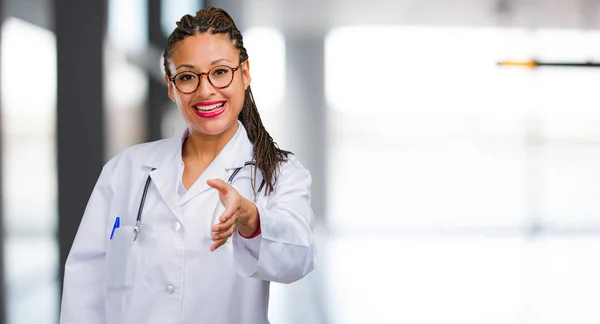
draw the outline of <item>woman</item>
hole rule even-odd
[[[242,36],[229,15],[221,9],[206,8],[191,16],[184,16],[168,39],[164,55],[165,80],[169,96],[176,104],[187,125],[186,131],[179,137],[133,146],[112,159],[104,167],[88,204],[66,264],[61,316],[61,324],[126,323],[162,324],[173,323],[267,323],[269,281],[288,283],[304,278],[314,267],[313,215],[310,205],[310,174],[290,152],[279,149],[263,126],[250,89],[250,67]]]

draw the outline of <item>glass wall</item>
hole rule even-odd
[[[593,31],[504,29],[494,28],[362,26],[334,29],[326,40],[326,91],[330,108],[329,203],[327,222],[333,235],[323,257],[327,274],[325,280],[332,323],[562,323],[594,323],[600,320],[600,312],[591,301],[600,298],[600,263],[592,256],[600,252],[600,131],[600,100],[593,89],[600,83],[600,70],[552,68],[534,70],[496,67],[498,60],[549,60],[586,61],[600,58],[600,33]]]
[[[108,35],[105,45],[105,87],[106,119],[105,129],[106,139],[106,159],[111,158],[128,146],[139,143],[144,139],[146,120],[145,108],[148,89],[147,73],[144,69],[143,61],[148,45],[147,0],[136,0],[126,1],[108,0]]]
[[[55,323],[58,315],[58,287],[56,279],[58,266],[58,250],[55,235],[57,228],[57,183],[55,134],[56,100],[56,40],[52,32],[15,18],[8,18],[2,26],[1,62],[2,106],[2,178],[5,257],[5,276],[8,323]]]

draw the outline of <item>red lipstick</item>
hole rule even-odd
[[[225,110],[227,105],[227,101],[212,101],[208,102],[204,102],[196,104],[193,106],[195,114],[202,118],[213,118],[218,116],[222,114]]]

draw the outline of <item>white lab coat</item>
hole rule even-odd
[[[191,188],[181,198],[177,191],[183,168],[181,156],[182,136],[134,146],[115,157],[105,165],[89,201],[66,263],[60,324],[212,324],[267,323],[269,281],[288,283],[299,280],[314,268],[313,213],[310,206],[310,175],[293,154],[281,167],[275,191],[268,196],[259,195],[256,204],[260,217],[262,234],[252,239],[244,239],[236,232],[230,241],[212,253],[209,249],[211,220],[219,197],[217,191],[206,184],[207,179],[219,178],[226,180],[234,169],[252,159],[253,149],[243,125],[239,123],[238,131]],[[252,201],[253,195],[250,179],[252,167],[245,167],[236,176],[233,185],[240,194]],[[143,226],[137,241],[133,240],[133,230],[145,182],[149,174],[151,179],[142,215]],[[120,216],[120,226],[109,240],[116,216]],[[257,187],[262,179],[258,171]]]

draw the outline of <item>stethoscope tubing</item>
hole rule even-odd
[[[148,174],[144,187],[136,219],[136,224],[134,227],[134,241],[136,240],[141,230],[142,224],[142,213],[145,201],[151,180],[151,176]],[[228,179],[227,182],[231,185],[236,176],[242,168],[248,166],[256,166],[256,162],[252,161],[245,162],[243,167],[237,167],[233,172]],[[257,196],[261,192],[265,184],[264,178],[263,178],[257,192]],[[213,214],[213,218],[212,223],[214,223],[215,215],[218,208],[218,201]],[[153,167],[151,171],[156,170]]]

